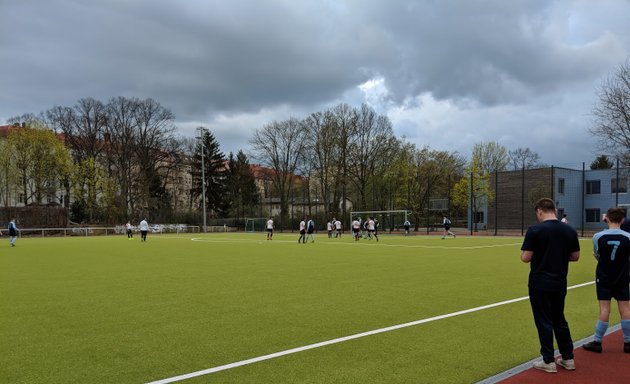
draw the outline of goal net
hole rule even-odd
[[[269,219],[270,218],[246,218],[245,227],[245,231],[248,232],[256,232],[265,231],[266,229],[266,224]]]
[[[360,220],[362,224],[371,217],[377,221],[379,231],[392,231],[403,230],[404,221],[410,220],[411,214],[411,210],[388,210],[386,211],[352,211],[350,214],[350,219],[348,224],[348,228],[351,228],[352,221],[356,218]]]

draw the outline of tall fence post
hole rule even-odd
[[[617,157],[616,160],[616,180],[615,203],[615,207],[619,206],[619,157]]]
[[[471,191],[470,197],[471,195],[470,202],[470,220],[469,224],[470,228],[470,235],[473,236],[473,232],[474,228],[473,227],[475,222],[474,201],[474,189],[473,185],[474,183],[474,179],[473,172],[471,172],[470,175],[470,193]]]
[[[525,235],[524,234],[524,226],[525,221],[524,217],[525,207],[525,168],[523,165],[522,169],[521,186],[521,236]]]
[[[495,199],[494,197],[495,203],[495,228],[494,235],[497,236],[498,234],[498,195],[499,197],[498,188],[498,170],[495,170]]]
[[[582,206],[581,213],[581,220],[582,226],[581,237],[584,237],[585,217],[585,162],[583,162],[582,165],[582,197],[581,202]]]

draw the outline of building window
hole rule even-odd
[[[559,178],[558,181],[558,193],[560,194],[564,194],[565,192],[565,179],[563,178]]]
[[[627,193],[627,178],[619,178],[619,183],[617,183],[617,179],[613,178],[612,180],[611,178],[611,193]]]
[[[598,209],[586,209],[585,212],[585,218],[586,222],[591,223],[596,223],[600,221],[600,209],[596,208]]]
[[[587,181],[586,182],[586,194],[589,195],[596,194],[600,194],[601,189],[601,185],[600,180],[589,180]]]

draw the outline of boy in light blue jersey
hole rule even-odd
[[[621,324],[624,340],[624,353],[630,353],[630,290],[629,286],[630,280],[629,274],[630,264],[630,234],[620,228],[624,221],[625,211],[621,208],[610,208],[606,214],[606,221],[609,229],[596,233],[593,237],[593,246],[594,256],[598,260],[596,272],[596,289],[599,302],[599,318],[595,328],[594,340],[583,346],[585,350],[598,353],[602,352],[602,341],[608,326],[612,298],[616,298],[621,318]]]

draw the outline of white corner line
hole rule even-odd
[[[275,358],[321,347],[344,342],[369,336],[387,332],[457,316],[475,312],[527,300],[530,296],[526,296],[517,298],[486,305],[419,320],[378,329],[307,345],[256,357],[203,370],[176,376],[146,383],[147,384],[164,384],[171,383],[239,367]],[[570,290],[594,284],[596,282],[592,281],[571,286],[566,289]]]

